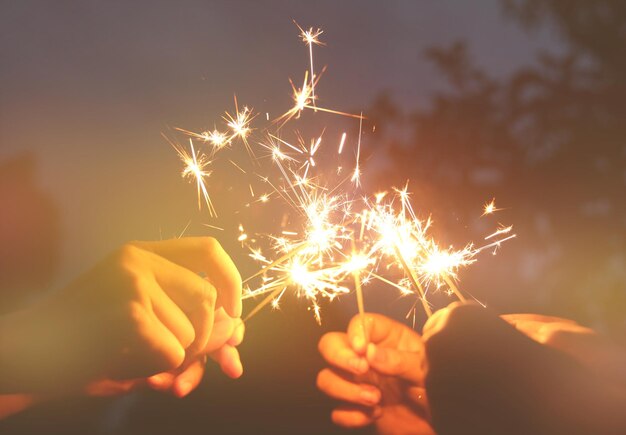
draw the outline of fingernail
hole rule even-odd
[[[370,405],[374,405],[378,403],[380,399],[380,395],[378,391],[374,390],[364,389],[360,391],[360,397],[363,402]]]
[[[362,352],[364,350],[365,344],[364,338],[358,335],[352,339],[352,345],[354,350],[358,352]]]
[[[368,369],[369,368],[366,360],[362,358],[352,358],[350,362],[350,365],[355,373],[357,374],[361,374],[365,373]]]
[[[385,352],[381,349],[380,349],[372,343],[368,343],[367,351],[366,355],[368,360],[369,361],[377,363],[384,363],[386,359],[386,357]]]
[[[238,359],[233,363],[232,370],[229,374],[229,376],[235,379],[236,379],[242,376],[243,372],[243,367],[241,361]]]
[[[184,397],[188,394],[190,393],[192,386],[190,382],[186,381],[181,381],[177,386],[177,392],[179,397]]]
[[[163,385],[164,383],[164,375],[158,374],[156,375],[151,376],[148,378],[148,382],[154,387],[159,387]]]

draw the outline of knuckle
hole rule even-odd
[[[196,335],[195,331],[192,326],[187,328],[185,328],[185,330],[182,334],[181,340],[181,344],[184,349],[188,349],[196,339]]]
[[[135,270],[126,270],[124,275],[126,285],[127,295],[133,300],[137,301],[142,304],[146,304],[148,302],[147,287],[147,278],[137,271]]]
[[[542,337],[545,344],[552,347],[558,347],[564,343],[567,340],[568,332],[558,328],[554,327],[549,324],[542,326]]]
[[[203,237],[199,238],[199,243],[201,248],[204,253],[209,254],[213,253],[217,250],[221,250],[222,248],[219,242],[213,237]]]
[[[139,302],[132,301],[127,304],[126,309],[124,313],[127,320],[127,324],[130,331],[136,335],[141,335],[144,325],[146,321],[146,312],[144,308]]]
[[[490,313],[483,308],[475,304],[459,302],[454,302],[447,307],[436,312],[427,322],[424,328],[424,333],[425,341],[428,341],[429,337],[438,333],[445,331],[450,333],[455,332],[460,332],[466,330],[470,330],[474,331],[477,327],[483,323]]]
[[[121,266],[127,266],[136,264],[139,260],[141,255],[141,249],[131,242],[123,245],[117,250],[117,258]]]
[[[185,357],[185,351],[182,346],[176,346],[171,349],[165,354],[163,356],[164,363],[168,369],[174,369],[179,367],[183,364]]]
[[[316,378],[316,385],[318,389],[323,391],[327,391],[328,387],[328,382],[329,370],[327,369],[322,369],[318,374]]]
[[[318,350],[320,354],[324,355],[327,348],[327,345],[330,338],[330,333],[327,333],[322,336],[318,342]]]
[[[208,282],[205,279],[202,286],[199,291],[199,297],[201,302],[201,306],[205,309],[212,309],[215,305],[217,298],[217,292],[215,288]]]
[[[348,330],[352,331],[356,328],[358,328],[362,329],[363,321],[363,320],[360,314],[355,314],[351,319],[348,326]]]
[[[367,418],[360,412],[348,412],[340,410],[336,410],[332,412],[331,417],[333,423],[346,428],[358,428],[364,426],[368,424]]]
[[[241,289],[243,285],[243,281],[240,273],[235,267],[232,274],[231,273],[232,287],[236,289]]]
[[[458,301],[452,303],[446,308],[448,320],[458,318],[467,315],[468,311],[471,311],[475,309],[472,305],[468,305]]]

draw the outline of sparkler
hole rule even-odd
[[[321,322],[320,299],[333,300],[355,289],[359,313],[364,314],[363,285],[374,279],[398,289],[403,295],[414,295],[419,302],[428,316],[433,314],[428,295],[440,291],[464,301],[464,297],[458,287],[458,271],[474,263],[479,252],[491,248],[496,251],[503,242],[515,237],[510,226],[502,226],[484,239],[489,243],[477,248],[471,243],[460,249],[440,247],[430,234],[431,219],[419,220],[409,199],[408,184],[402,189],[394,189],[393,196],[382,193],[371,196],[358,193],[361,188],[361,147],[364,116],[320,107],[316,103],[315,88],[321,76],[315,74],[313,59],[313,45],[324,45],[318,38],[324,31],[311,27],[307,31],[294,22],[300,31],[300,37],[308,46],[310,66],[299,89],[290,79],[293,95],[293,107],[271,122],[263,129],[263,137],[253,135],[252,121],[257,117],[247,106],[240,109],[235,96],[235,113],[224,112],[223,127],[199,133],[181,129],[176,129],[189,136],[190,152],[171,142],[184,164],[183,176],[197,182],[199,208],[203,197],[211,217],[216,216],[205,182],[211,173],[208,169],[218,152],[241,140],[253,162],[260,164],[251,145],[258,145],[270,158],[280,177],[259,176],[263,183],[271,187],[271,192],[256,196],[255,192],[266,190],[247,185],[255,204],[279,199],[289,207],[290,215],[298,218],[295,224],[282,224],[279,232],[254,237],[239,224],[237,241],[249,250],[249,256],[263,267],[245,280],[244,299],[264,297],[246,316],[247,321],[269,303],[276,309],[286,292],[307,299],[317,321]],[[287,123],[299,119],[305,108],[359,119],[359,132],[356,144],[354,169],[350,175],[330,188],[330,177],[319,168],[316,159],[325,145],[324,132],[307,142],[297,131],[294,140],[287,139],[281,132]],[[207,156],[194,150],[193,139],[211,147]],[[342,132],[337,148],[337,158],[341,157],[346,145],[347,134]],[[498,211],[494,200],[484,205],[483,217]],[[242,174],[248,174],[237,162],[229,161]],[[342,166],[337,167],[337,176],[341,173]]]

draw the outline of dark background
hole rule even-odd
[[[516,0],[469,2],[451,1],[309,1],[107,1],[2,1],[0,14],[0,312],[9,312],[64,284],[120,244],[131,239],[160,239],[185,234],[218,236],[247,277],[256,268],[232,236],[210,230],[203,223],[224,224],[225,216],[213,222],[197,208],[194,188],[180,179],[180,161],[159,134],[174,125],[194,130],[209,128],[231,106],[233,93],[262,113],[278,114],[290,105],[287,77],[300,81],[309,59],[291,20],[323,29],[326,47],[316,49],[316,64],[329,66],[317,90],[324,105],[367,114],[363,146],[365,187],[372,192],[410,181],[414,207],[423,215],[433,214],[437,239],[456,246],[480,239],[499,223],[514,224],[518,238],[461,273],[461,288],[499,312],[541,312],[569,317],[626,342],[626,126],[626,5],[619,1],[552,1]],[[2,433],[334,433],[328,417],[332,404],[314,389],[315,373],[322,366],[315,344],[324,331],[344,328],[356,309],[350,297],[323,307],[323,325],[318,327],[303,301],[286,298],[280,311],[264,311],[251,321],[242,350],[245,374],[239,381],[226,380],[211,366],[201,387],[184,401],[148,392],[115,399],[64,399],[46,403],[0,423]],[[366,287],[366,308],[401,319],[413,303],[387,288]],[[212,184],[218,212],[238,200],[228,191],[235,179],[225,166]],[[300,121],[303,129],[323,125],[355,135],[355,123],[310,113]],[[502,210],[488,219],[480,218],[482,205],[494,196]]]

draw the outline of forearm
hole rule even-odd
[[[0,420],[17,413],[23,411],[31,406],[40,400],[39,398],[33,395],[25,394],[14,394],[10,395],[0,395]]]
[[[52,304],[50,300],[45,300],[25,310],[0,317],[0,394],[17,394],[52,391],[60,387],[68,376],[70,371],[65,365],[67,353],[62,338],[63,326],[59,316],[52,313]]]

